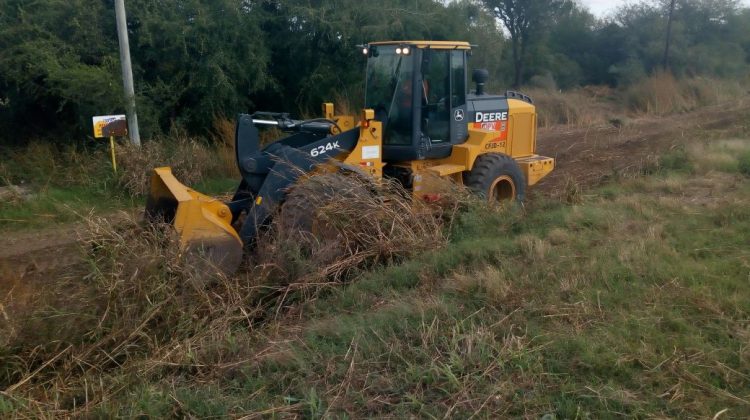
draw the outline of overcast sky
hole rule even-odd
[[[625,4],[638,2],[636,0],[577,0],[579,1],[590,9],[592,13],[598,16],[604,16],[610,13],[616,9],[620,6]],[[745,5],[750,5],[750,0],[744,0],[740,2]]]
[[[614,10],[618,7],[629,2],[625,0],[578,0],[590,9],[592,13],[598,16],[603,16]]]

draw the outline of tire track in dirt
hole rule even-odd
[[[653,162],[662,154],[680,144],[680,140],[700,134],[701,130],[727,128],[740,121],[746,121],[750,112],[750,101],[743,100],[702,108],[698,110],[666,117],[647,117],[638,119],[626,126],[620,128],[610,125],[571,129],[567,127],[556,127],[539,130],[537,153],[556,158],[556,168],[549,176],[542,180],[534,190],[542,194],[557,197],[565,194],[565,186],[569,180],[582,187],[589,187],[597,185],[615,173],[630,173],[640,171],[646,163]]]
[[[0,242],[0,275],[7,275],[24,277],[28,274],[40,271],[48,271],[58,266],[65,266],[74,264],[78,256],[76,244],[80,234],[85,230],[85,225],[79,224],[59,226],[49,229],[26,232],[6,232]]]

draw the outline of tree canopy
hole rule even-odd
[[[139,116],[145,136],[162,133],[176,126],[201,135],[211,130],[216,118],[260,109],[312,114],[323,100],[343,100],[358,107],[362,102],[362,77],[365,61],[356,45],[373,40],[400,39],[466,40],[476,45],[470,63],[490,70],[492,86],[501,88],[541,79],[561,89],[584,84],[627,85],[653,71],[660,66],[666,29],[667,0],[637,3],[622,7],[610,18],[598,19],[572,0],[464,0],[447,2],[434,0],[385,0],[373,3],[348,0],[128,0],[126,4]],[[124,112],[113,1],[109,0],[6,0],[0,3],[0,144],[21,144],[32,138],[82,139],[89,134],[91,115]],[[677,0],[674,16],[670,66],[677,76],[747,77],[750,66],[750,12],[734,0]]]

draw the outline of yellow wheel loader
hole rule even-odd
[[[480,69],[473,71],[474,93],[467,90],[467,61],[471,47],[467,42],[440,41],[392,41],[371,43],[360,47],[367,59],[365,109],[357,116],[336,115],[333,104],[325,103],[321,119],[295,120],[282,113],[258,113],[238,116],[236,127],[236,159],[242,178],[232,200],[226,203],[199,193],[181,184],[167,167],[154,169],[146,210],[146,220],[170,222],[178,232],[181,248],[202,251],[210,262],[228,273],[235,272],[241,261],[244,249],[252,246],[260,229],[279,214],[289,190],[302,176],[334,169],[354,172],[376,179],[393,178],[411,191],[415,200],[435,200],[440,193],[432,179],[449,178],[491,200],[523,200],[527,186],[533,185],[554,169],[554,159],[536,155],[536,113],[531,97],[509,91],[502,95],[486,94],[484,88],[489,73]],[[291,135],[260,148],[258,127],[273,126]]]

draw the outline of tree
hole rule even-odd
[[[514,75],[513,87],[518,88],[522,82],[524,68],[531,45],[542,37],[549,23],[553,20],[555,15],[569,0],[482,0],[486,5],[504,25],[510,36],[513,59]]]
[[[114,22],[114,14],[101,3],[81,0],[47,0],[43,8],[28,0],[9,0],[0,4],[0,99],[6,106],[0,106],[0,136],[7,136],[7,143],[22,143],[26,138],[52,134],[61,139],[72,133],[83,134],[83,127],[89,128],[91,115],[118,111],[122,96],[118,87],[116,50],[115,38],[106,36],[104,22]]]
[[[491,90],[506,85],[518,86],[536,75],[561,89],[582,84],[626,84],[638,81],[662,65],[667,18],[664,13],[671,0],[651,0],[630,3],[609,19],[601,22],[572,0],[382,0],[374,3],[352,0],[127,0],[129,36],[141,127],[146,139],[176,127],[198,136],[212,130],[216,118],[259,110],[286,111],[303,115],[316,115],[322,101],[346,102],[353,113],[362,104],[363,76],[366,60],[357,45],[369,41],[406,39],[465,40],[477,45],[470,65],[487,68],[493,76]],[[0,144],[22,144],[31,139],[83,140],[91,134],[91,116],[102,113],[120,113],[125,110],[122,98],[113,0],[1,0],[0,5]],[[670,69],[677,75],[746,78],[750,67],[750,11],[735,0],[678,0],[675,5],[669,56]]]

